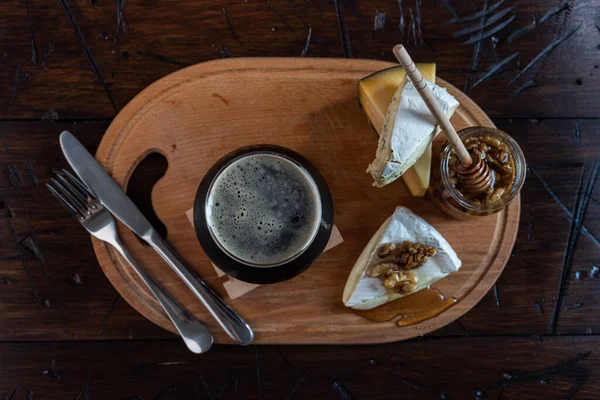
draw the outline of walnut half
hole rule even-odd
[[[397,292],[404,293],[408,293],[414,291],[416,287],[417,277],[413,273],[409,272],[394,272],[387,277],[384,281],[384,286],[389,290],[393,290]]]
[[[386,243],[379,248],[377,252],[377,256],[380,258],[384,258],[388,257],[393,254],[396,249],[396,246],[392,243]]]
[[[398,247],[395,252],[395,257],[394,261],[404,270],[408,271],[419,267],[427,261],[429,257],[436,255],[436,250],[434,247],[425,245],[417,242],[404,241],[401,246]]]
[[[368,276],[373,277],[377,277],[382,276],[387,277],[391,273],[400,269],[398,265],[392,262],[385,262],[376,265],[368,272]]]

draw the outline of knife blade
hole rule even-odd
[[[154,248],[157,252],[178,275],[188,287],[204,305],[225,331],[234,341],[243,345],[247,345],[251,343],[254,337],[253,332],[249,325],[214,292],[200,277],[195,274],[156,231],[118,184],[113,180],[99,163],[75,137],[70,131],[63,131],[60,136],[60,144],[63,152],[69,164],[86,185],[94,192],[104,206],[118,219]]]
[[[60,142],[64,155],[71,166],[88,187],[97,195],[103,205],[111,211],[116,217],[133,231],[140,237],[144,239],[151,234],[153,227],[127,195],[123,191],[119,185],[114,181],[97,161],[74,136],[69,131],[64,131],[60,136]]]

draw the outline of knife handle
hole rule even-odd
[[[250,326],[244,321],[240,315],[227,305],[223,301],[200,277],[193,272],[161,236],[157,232],[153,230],[146,240],[169,265],[203,304],[232,340],[242,345],[249,345],[253,340],[254,334]]]
[[[129,263],[159,302],[178,331],[189,349],[194,353],[199,354],[208,351],[213,343],[213,336],[203,323],[199,321],[173,298],[157,283],[153,279],[127,250],[121,242],[116,234],[111,238],[105,237],[104,239],[114,247]]]

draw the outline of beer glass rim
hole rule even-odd
[[[205,254],[215,266],[233,278],[247,282],[259,284],[275,283],[291,279],[309,268],[323,252],[329,240],[333,227],[333,200],[328,186],[324,178],[314,165],[302,155],[290,149],[281,146],[269,144],[258,144],[237,149],[225,155],[209,168],[199,185],[194,202],[193,218],[196,235]],[[235,159],[239,159],[247,154],[267,151],[291,160],[300,165],[308,174],[316,186],[320,201],[321,216],[317,231],[308,247],[295,258],[277,266],[268,268],[253,266],[240,262],[223,251],[213,238],[210,231],[205,211],[209,190],[215,178],[223,168]]]

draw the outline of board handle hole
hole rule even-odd
[[[154,185],[164,176],[168,168],[168,161],[162,154],[154,152],[147,155],[137,166],[133,172],[128,182],[126,193],[143,214],[162,237],[166,238],[168,233],[166,227],[158,217],[153,207],[151,196]],[[143,245],[147,245],[145,241],[136,236]]]

